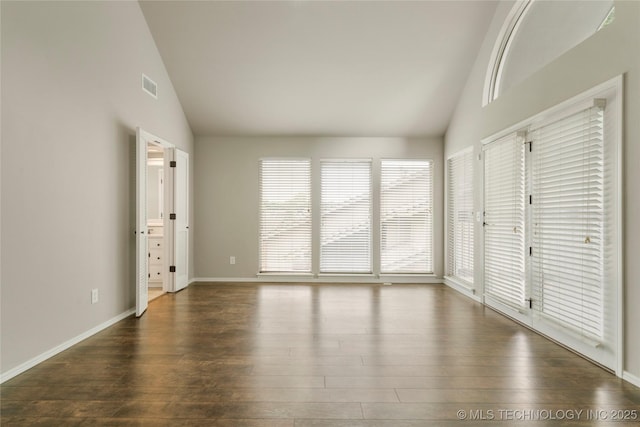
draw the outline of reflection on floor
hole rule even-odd
[[[321,285],[220,283],[197,285],[155,300],[143,317],[130,316],[0,386],[1,425],[77,426],[348,427],[379,427],[568,426],[638,426],[639,389],[527,329],[442,285]],[[626,421],[608,422],[611,416],[628,417]]]
[[[148,300],[149,302],[157,298],[165,293],[163,289],[158,287],[149,287],[148,290]]]

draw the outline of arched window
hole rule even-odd
[[[614,11],[613,0],[583,1],[546,1],[524,0],[515,4],[504,23],[493,50],[485,83],[483,105],[487,104],[512,87],[520,83],[534,73],[586,39],[614,20]]]

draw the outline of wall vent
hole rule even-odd
[[[146,92],[153,97],[157,99],[157,84],[147,76],[143,74],[142,75],[142,89]]]

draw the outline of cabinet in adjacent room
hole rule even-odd
[[[162,286],[163,276],[162,274],[164,266],[164,253],[163,230],[163,226],[150,226],[148,229],[148,251],[149,249],[148,264],[149,280],[150,286]]]

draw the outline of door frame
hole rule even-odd
[[[554,106],[539,112],[492,135],[481,140],[482,154],[482,176],[480,180],[483,212],[485,208],[485,159],[484,148],[492,142],[510,133],[526,130],[532,123],[536,123],[551,115],[577,109],[581,105],[593,104],[593,98],[607,98],[607,108],[612,108],[615,113],[607,127],[609,142],[605,150],[610,151],[611,167],[610,177],[615,189],[611,211],[611,232],[615,237],[611,245],[611,253],[615,255],[615,261],[610,266],[612,277],[608,306],[611,312],[609,319],[613,343],[609,349],[611,355],[599,356],[600,346],[582,338],[577,338],[550,323],[537,318],[531,309],[518,310],[501,303],[485,293],[485,230],[479,236],[482,240],[479,244],[480,256],[483,261],[479,274],[482,279],[478,289],[482,296],[482,303],[502,313],[539,333],[568,347],[582,355],[615,372],[618,377],[622,378],[624,373],[624,355],[625,351],[624,332],[625,306],[624,302],[623,273],[624,236],[623,223],[623,155],[623,76],[619,75],[594,87],[576,95]],[[530,275],[530,259],[525,262],[525,290],[529,298],[532,291],[532,281]],[[530,226],[532,225],[530,208],[527,204],[524,211]],[[532,172],[531,163],[526,163],[527,173]],[[530,237],[532,228],[525,229]],[[526,194],[530,194],[531,188],[526,188]],[[527,176],[528,181],[530,186],[531,177]]]
[[[177,292],[175,274],[169,274],[169,265],[175,265],[174,261],[176,241],[175,232],[169,213],[173,211],[176,190],[175,181],[175,173],[171,173],[171,162],[175,160],[177,150],[175,145],[146,131],[138,126],[136,132],[136,266],[136,316],[141,317],[148,307],[148,268],[146,261],[148,254],[148,224],[146,204],[147,200],[146,188],[147,182],[148,144],[151,143],[163,147],[164,173],[163,210],[164,214],[162,219],[163,229],[164,257],[166,261],[163,273],[163,291],[168,292]],[[185,196],[188,201],[188,190]],[[186,249],[188,258],[188,243]],[[186,223],[188,229],[188,217]]]
[[[168,197],[172,194],[171,183],[167,179],[165,171],[170,160],[171,149],[167,146],[171,144],[145,132],[147,136],[151,138],[146,141],[147,145],[147,156],[149,151],[149,144],[161,147],[163,151],[162,166],[163,175],[162,178],[163,182],[162,201],[162,218],[163,238],[162,259],[167,263],[169,262],[171,253],[170,250],[170,241],[171,235],[168,228],[170,224],[168,220],[168,213],[171,205]],[[167,292],[171,291],[170,281],[171,276],[168,272],[167,268],[163,268],[161,277],[162,279],[162,288],[163,292]],[[147,231],[147,243],[149,240],[150,234]],[[149,165],[149,158],[147,157],[147,168]],[[147,226],[150,221],[147,214]]]

